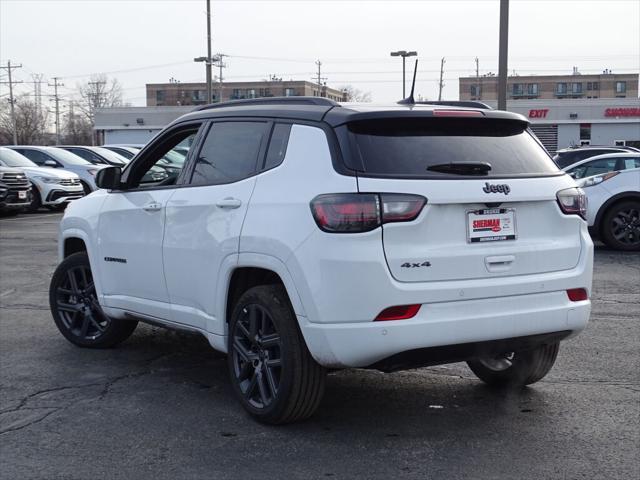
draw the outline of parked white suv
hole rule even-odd
[[[59,265],[51,281],[50,307],[58,328],[74,345],[106,348],[126,339],[140,321],[202,333],[215,349],[227,353],[232,387],[245,410],[262,421],[281,424],[308,417],[318,408],[323,392],[326,369],[371,368],[388,371],[466,360],[479,379],[493,385],[525,385],[541,380],[553,366],[560,342],[585,328],[590,312],[593,246],[585,224],[585,197],[572,178],[560,172],[539,142],[529,133],[527,120],[520,115],[483,109],[426,105],[362,106],[336,103],[324,98],[298,98],[237,101],[205,107],[177,119],[143,149],[123,171],[113,166],[97,173],[99,191],[69,206],[60,225]],[[158,183],[144,183],[145,173],[179,142],[191,145],[180,176]]]
[[[640,251],[640,168],[633,168],[616,171],[610,171],[580,179],[578,183],[584,190],[588,198],[588,206],[586,218],[591,232],[611,248],[627,251]],[[635,158],[625,154],[621,160],[630,165],[633,160],[640,167],[640,154],[635,154]]]
[[[0,166],[17,168],[23,171],[34,187],[31,194],[30,211],[37,211],[42,205],[54,210],[65,208],[68,202],[84,196],[84,191],[79,178],[76,174],[64,170],[45,167],[39,167],[28,159],[15,151],[5,147],[0,147]]]

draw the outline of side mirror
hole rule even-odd
[[[44,161],[44,166],[50,167],[54,167],[55,168],[58,166],[56,162],[53,160],[48,159]]]
[[[111,190],[114,189],[119,189],[121,186],[121,168],[112,166],[110,167],[102,168],[96,173],[95,182],[98,188]]]

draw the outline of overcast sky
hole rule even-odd
[[[444,99],[458,99],[458,77],[475,74],[475,56],[480,58],[480,73],[497,72],[499,0],[349,1],[228,1],[212,0],[213,51],[228,54],[224,77],[230,81],[266,79],[271,73],[286,79],[311,80],[316,71],[315,60],[322,60],[322,74],[331,88],[347,84],[372,93],[374,101],[393,101],[401,97],[401,59],[388,57],[391,50],[418,50],[420,63],[416,92],[427,98],[437,98],[440,58],[445,56]],[[63,94],[71,96],[79,82],[86,81],[90,73],[105,72],[121,81],[125,101],[139,106],[145,103],[144,85],[176,79],[182,82],[204,81],[204,64],[194,64],[193,57],[206,55],[206,0],[0,0],[0,62],[5,65],[7,60],[24,65],[14,75],[25,82],[16,88],[23,93],[32,89],[31,74],[42,73],[48,79],[63,77]],[[598,73],[607,68],[623,74],[640,70],[640,0],[510,0],[509,71],[524,74],[570,73],[574,65],[584,73]],[[1,85],[0,98],[6,99],[7,85]],[[42,93],[51,91],[44,85]]]

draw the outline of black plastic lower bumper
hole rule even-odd
[[[488,341],[415,349],[393,355],[371,365],[367,368],[389,372],[436,365],[465,361],[481,357],[494,357],[504,353],[531,349],[546,344],[556,343],[570,335],[571,330],[541,334]]]

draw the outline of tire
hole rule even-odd
[[[232,387],[236,396],[247,412],[260,422],[271,424],[284,424],[302,420],[311,416],[317,409],[324,393],[326,371],[312,357],[306,346],[284,287],[280,285],[265,285],[252,288],[242,295],[235,306],[229,323],[228,348],[228,365]]]
[[[603,217],[600,229],[603,242],[611,248],[624,251],[640,251],[640,201],[634,200],[627,200],[615,204],[609,208]]]
[[[105,315],[98,302],[92,276],[88,256],[84,251],[69,256],[62,261],[55,271],[51,280],[49,296],[51,312],[55,323],[62,335],[72,343],[80,347],[91,348],[110,348],[123,341],[131,335],[137,326],[137,321],[111,319]]]
[[[28,211],[34,213],[38,211],[42,205],[41,197],[38,191],[34,188],[32,189],[31,198],[31,202],[27,210]]]
[[[509,353],[495,358],[482,358],[466,362],[468,366],[478,378],[489,385],[499,387],[519,387],[531,384],[540,380],[550,371],[554,364],[559,350],[559,342],[546,345],[542,345],[534,349]]]

